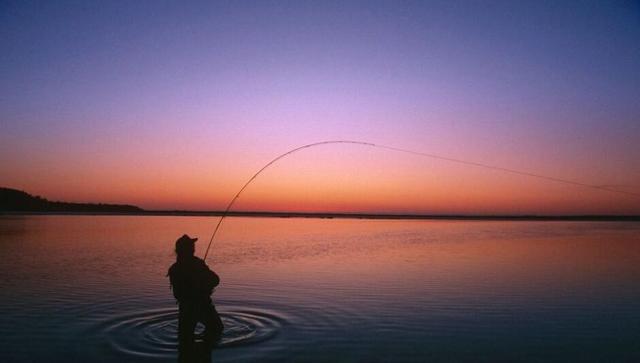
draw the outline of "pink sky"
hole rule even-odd
[[[10,8],[0,24],[2,64],[0,71],[0,185],[21,189],[53,200],[131,203],[147,209],[222,209],[246,180],[270,159],[295,147],[323,140],[346,139],[366,141],[640,193],[640,71],[640,28],[632,10],[599,2],[587,7],[569,3],[552,8],[509,2],[492,8],[469,3],[464,7],[447,3],[373,4],[368,8],[345,4],[202,4],[189,9],[167,4],[150,13],[132,4],[129,9],[103,3],[81,8],[22,4]],[[640,214],[640,198],[566,185],[357,146],[331,146],[305,151],[283,160],[248,189],[235,208],[267,210],[456,213],[515,213]]]

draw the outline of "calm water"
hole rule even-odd
[[[640,223],[534,222],[473,222],[231,218],[225,221],[208,262],[223,277],[214,298],[227,328],[221,347],[212,354],[215,362],[280,361],[382,362],[393,361],[640,361]],[[201,257],[216,219],[194,217],[0,216],[0,357],[3,362],[91,361],[96,362],[170,362],[176,360],[176,309],[165,274],[173,259],[173,241],[184,232],[201,237],[197,252]]]

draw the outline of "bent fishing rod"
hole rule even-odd
[[[408,154],[426,157],[460,164],[488,169],[534,178],[588,188],[604,191],[640,197],[639,193],[625,191],[609,188],[605,186],[593,185],[585,183],[538,174],[530,172],[470,161],[452,158],[434,154],[416,151],[362,141],[346,140],[332,140],[317,142],[301,146],[288,151],[278,156],[265,165],[250,178],[235,195],[225,209],[216,225],[204,255],[204,261],[206,259],[214,238],[218,231],[223,221],[236,201],[245,189],[266,169],[281,159],[296,152],[309,148],[323,145],[336,144],[351,144],[377,148]]]

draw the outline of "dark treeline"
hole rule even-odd
[[[0,211],[5,212],[59,212],[82,213],[132,213],[143,212],[144,210],[138,207],[130,205],[83,203],[72,203],[66,202],[50,201],[39,196],[33,196],[23,191],[9,188],[4,188],[0,187]]]

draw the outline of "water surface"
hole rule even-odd
[[[640,361],[640,222],[550,222],[424,221],[260,218],[228,218],[216,239],[208,262],[223,280],[213,297],[227,327],[222,344],[213,354],[215,362],[278,361],[384,362],[389,361]],[[183,233],[201,237],[197,252],[201,256],[217,219],[200,217],[113,216],[0,216],[0,312],[0,355],[5,362],[93,361],[98,362],[167,362],[176,361],[176,309],[165,274],[173,259],[173,242]]]

